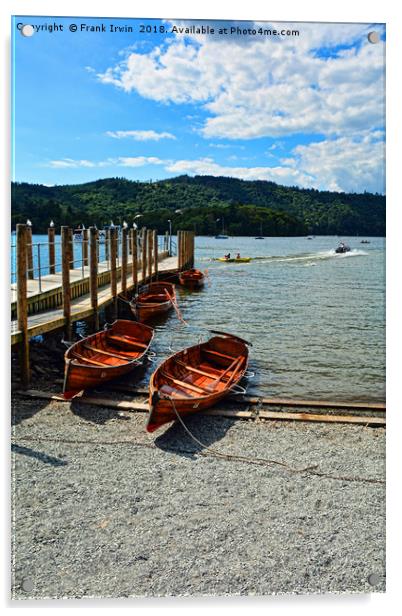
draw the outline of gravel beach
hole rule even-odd
[[[200,449],[177,423],[150,435],[145,432],[145,415],[70,403],[13,397],[12,465],[13,477],[13,599],[204,595],[260,595],[288,593],[384,592],[385,581],[385,429],[362,426],[252,420],[246,421],[215,417],[195,417],[185,421],[198,440],[222,452],[272,461],[263,465],[216,457]],[[373,586],[368,580],[371,574],[378,576]]]

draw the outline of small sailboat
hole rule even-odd
[[[165,360],[151,376],[149,387],[149,401],[150,411],[146,428],[148,432],[153,432],[161,426],[177,419],[177,414],[182,417],[190,415],[212,406],[231,392],[245,393],[244,388],[239,388],[238,383],[245,374],[248,363],[248,342],[230,333],[212,331],[215,335],[206,342],[182,350]]]
[[[260,235],[255,237],[255,239],[265,239],[264,235],[263,237],[262,228],[262,221],[260,224]]]
[[[225,234],[224,222],[224,218],[222,216],[222,233],[215,236],[215,239],[228,239],[229,237],[229,236]]]

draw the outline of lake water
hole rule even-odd
[[[251,342],[250,369],[256,373],[248,388],[249,393],[270,396],[355,401],[384,401],[385,395],[385,238],[370,238],[370,244],[360,244],[361,238],[341,238],[352,247],[351,252],[339,255],[334,252],[340,238],[327,236],[313,238],[268,238],[261,240],[250,238],[233,238],[218,240],[208,237],[196,237],[196,267],[208,271],[209,282],[202,291],[193,292],[178,290],[180,309],[189,326],[184,326],[173,313],[166,322],[158,324],[155,348],[159,359],[185,346],[197,343],[200,336],[207,337],[208,328],[236,333]],[[222,263],[212,260],[228,252],[256,258],[248,264]]]
[[[303,238],[230,238],[222,241],[209,237],[196,237],[196,267],[208,272],[208,281],[203,290],[191,292],[178,288],[178,298],[181,312],[188,325],[184,325],[173,312],[163,321],[157,323],[154,347],[158,362],[175,351],[207,338],[209,329],[232,332],[250,341],[250,368],[255,374],[249,385],[248,392],[256,395],[353,401],[384,401],[385,395],[385,238],[369,238],[370,244],[360,244],[362,238],[341,238],[352,247],[349,253],[338,255],[334,252],[340,238],[325,236],[312,239]],[[227,253],[254,257],[250,264],[223,263],[212,260]],[[46,236],[34,236],[34,243],[41,238],[46,243]],[[82,247],[75,245],[78,260]],[[146,372],[145,384],[152,369],[152,365]]]

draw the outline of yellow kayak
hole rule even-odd
[[[215,260],[218,260],[216,261],[231,263],[247,263],[251,261],[251,257],[231,258],[227,259],[227,258],[222,257]]]

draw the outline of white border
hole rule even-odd
[[[387,593],[383,595],[349,596],[322,596],[225,599],[129,600],[26,602],[9,602],[9,560],[8,547],[1,561],[2,606],[17,613],[23,610],[65,609],[74,611],[124,608],[150,612],[163,609],[168,615],[189,610],[196,614],[204,611],[251,610],[256,613],[276,611],[286,614],[297,610],[298,614],[312,616],[325,610],[328,615],[341,611],[378,615],[378,610],[385,608],[392,613],[399,600],[398,588],[401,566],[401,535],[400,531],[401,507],[398,497],[398,469],[402,469],[400,457],[402,432],[402,410],[398,404],[397,382],[401,380],[400,355],[401,344],[400,307],[401,286],[398,282],[400,255],[398,240],[402,232],[400,194],[401,161],[401,90],[400,77],[402,26],[400,4],[394,0],[337,0],[332,4],[313,0],[283,0],[271,4],[257,0],[247,0],[240,4],[223,0],[203,0],[197,4],[182,0],[150,0],[141,4],[120,0],[91,2],[87,0],[53,1],[3,0],[0,6],[0,28],[3,53],[1,95],[2,134],[6,136],[3,146],[3,161],[9,161],[9,74],[10,18],[11,14],[44,15],[148,17],[256,19],[275,21],[387,22],[387,216],[388,220],[387,255],[387,349],[388,367],[387,374],[388,394],[387,398],[388,488]],[[3,162],[0,168],[3,189],[1,213],[4,256],[1,260],[3,277],[3,289],[9,286],[7,265],[9,238],[9,164]],[[3,292],[2,313],[4,318],[1,333],[6,363],[9,355],[9,306],[7,294]],[[9,419],[6,399],[2,407],[5,469],[3,486],[8,484]],[[6,509],[3,513],[3,538],[9,534],[9,513]],[[2,371],[4,393],[9,390],[8,372]],[[7,503],[7,497],[1,501]]]

